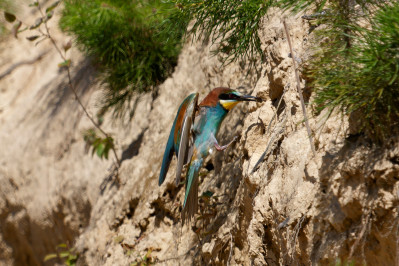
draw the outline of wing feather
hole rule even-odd
[[[187,96],[180,106],[177,112],[173,125],[171,129],[166,147],[164,153],[163,160],[159,177],[159,185],[161,185],[164,181],[170,165],[174,153],[176,153],[178,159],[177,176],[180,181],[181,172],[183,165],[181,161],[185,162],[189,148],[189,141],[191,134],[192,121],[194,120],[196,110],[197,110],[198,99],[199,93],[194,93]]]
[[[182,131],[181,136],[180,142],[178,159],[176,169],[176,187],[180,183],[181,173],[186,160],[187,154],[190,149],[189,146],[189,141],[191,132],[192,122],[192,117],[189,115],[187,115],[184,122]]]
[[[159,187],[164,181],[169,168],[174,152],[173,137],[173,132],[174,126],[173,126],[169,136],[167,144],[165,150],[162,163],[161,169],[159,177]]]

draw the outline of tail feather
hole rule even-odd
[[[162,163],[161,169],[159,177],[159,187],[164,181],[169,168],[174,152],[174,140],[173,136],[175,125],[173,125],[168,140],[165,150]]]
[[[189,223],[194,215],[197,213],[198,209],[198,178],[196,178],[193,183],[192,188],[188,196],[186,204],[183,208],[182,215],[182,225],[183,225],[187,222]]]
[[[186,221],[190,222],[192,217],[197,213],[198,209],[198,177],[199,171],[202,165],[203,160],[202,159],[198,160],[194,160],[190,165],[188,171],[186,182],[186,187],[185,198],[183,206],[182,217],[182,224],[184,225]]]

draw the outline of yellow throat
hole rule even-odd
[[[233,107],[239,103],[239,101],[233,100],[220,100],[220,104],[227,110],[231,110]]]

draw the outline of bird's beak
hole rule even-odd
[[[247,95],[240,95],[237,100],[242,101],[250,101],[263,102],[263,99],[258,97]]]

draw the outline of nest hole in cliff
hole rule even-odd
[[[212,161],[209,161],[205,166],[205,168],[209,171],[211,171],[215,169],[214,165],[213,165]]]
[[[276,108],[276,112],[279,117],[284,110],[285,110],[286,106],[286,104],[283,98],[282,99],[283,95],[280,96],[280,97],[273,100],[272,101],[272,105]]]

